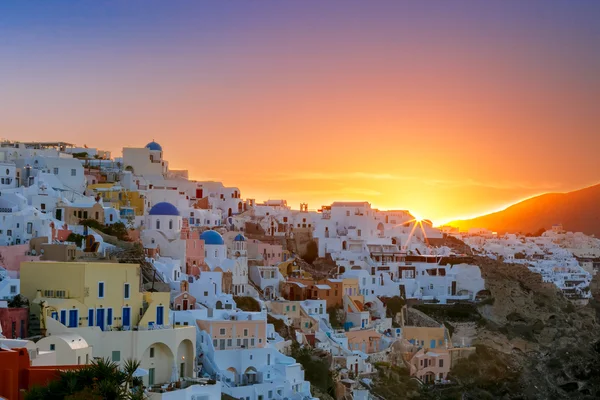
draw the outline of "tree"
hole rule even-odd
[[[306,251],[302,257],[303,260],[310,264],[312,264],[318,257],[318,247],[317,243],[313,240],[311,240],[307,245]]]
[[[15,296],[8,303],[8,307],[11,308],[24,308],[29,307],[29,300],[20,294],[19,294]]]

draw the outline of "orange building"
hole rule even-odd
[[[315,281],[311,278],[300,278],[290,277],[284,284],[282,292],[283,297],[289,300],[295,301],[312,300],[327,300],[327,307],[343,307],[343,295],[354,296],[359,295],[358,282],[357,278],[335,279],[326,279]]]
[[[40,366],[32,367],[27,349],[23,348],[10,349],[0,348],[0,398],[5,398],[9,400],[20,400],[24,398],[24,392],[34,386],[46,386],[50,381],[58,379],[60,371],[84,368],[85,366],[81,365],[65,366]]]

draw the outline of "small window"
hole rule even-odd
[[[98,285],[98,298],[104,298],[104,282],[99,282]]]
[[[11,285],[10,289],[10,293],[12,294],[16,294],[17,291],[17,287],[15,285]]]
[[[50,344],[50,351],[55,351],[55,344]]]
[[[248,336],[248,329],[244,329],[244,336]]]
[[[76,169],[71,169],[71,176],[76,176]]]
[[[254,347],[255,345],[255,340],[253,337],[250,341],[251,346]]]
[[[130,297],[130,285],[129,283],[125,283],[124,286],[124,299],[129,299]]]
[[[232,339],[227,339],[227,345],[228,347],[232,347]]]
[[[443,366],[443,359],[440,359],[439,362],[439,367],[442,368]]]
[[[208,291],[204,291],[204,295],[205,297],[208,296]]]
[[[225,335],[226,331],[226,329],[224,328],[220,328],[220,335]]]
[[[154,358],[155,350],[154,352],[154,347],[151,347],[150,350],[150,358]]]
[[[53,173],[56,175],[60,174],[59,173],[59,168],[55,167],[54,169],[53,167]]]
[[[115,362],[120,362],[120,351],[112,351],[112,361]]]
[[[237,346],[240,347],[241,345],[241,339],[238,338],[237,341]]]

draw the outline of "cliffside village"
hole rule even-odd
[[[153,141],[140,148],[124,148],[122,158],[112,158],[110,152],[64,143],[26,143],[5,141],[0,148],[0,397],[19,400],[31,386],[46,384],[54,371],[80,368],[101,357],[122,366],[128,358],[141,361],[137,374],[149,399],[219,399],[224,395],[243,400],[313,399],[315,395],[302,365],[292,356],[294,345],[325,357],[335,377],[336,398],[374,399],[369,389],[378,361],[401,365],[422,384],[449,384],[448,374],[452,366],[475,351],[468,338],[450,334],[449,329],[408,306],[425,303],[443,304],[480,302],[488,295],[480,270],[469,257],[443,245],[449,235],[462,239],[473,253],[525,265],[559,287],[574,302],[587,302],[592,273],[600,266],[600,241],[578,233],[565,233],[559,225],[539,237],[501,236],[482,229],[461,233],[448,228],[437,229],[428,220],[417,220],[407,210],[383,211],[372,208],[368,202],[335,202],[311,211],[305,203],[296,211],[283,200],[258,201],[242,197],[240,189],[217,182],[189,180],[187,171],[170,169],[161,145]],[[390,311],[399,298],[402,307]]]

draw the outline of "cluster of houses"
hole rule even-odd
[[[295,211],[283,200],[256,201],[242,198],[240,190],[218,182],[189,180],[187,170],[171,170],[160,145],[154,141],[141,148],[123,148],[123,157],[112,159],[109,152],[61,143],[1,142],[0,152],[0,375],[10,370],[11,381],[0,385],[0,396],[15,399],[48,370],[86,365],[101,357],[121,365],[131,357],[141,362],[139,375],[150,399],[218,399],[223,394],[246,400],[315,398],[302,366],[290,355],[293,341],[325,354],[331,369],[338,371],[337,397],[365,398],[364,384],[375,371],[374,363],[393,359],[405,365],[411,375],[427,383],[444,383],[453,363],[475,350],[467,345],[454,343],[444,326],[407,325],[403,316],[388,315],[387,304],[393,297],[408,302],[452,303],[476,301],[486,289],[479,268],[442,245],[443,233],[426,220],[417,220],[407,211],[379,211],[366,202],[337,202],[312,212],[305,203]],[[326,277],[309,272],[301,258],[313,246],[317,256],[334,267]],[[110,234],[118,228],[127,232],[126,238]],[[249,297],[257,307],[251,310],[246,305]]]
[[[539,236],[528,236],[508,233],[503,235],[499,235],[486,229],[472,229],[467,232],[455,234],[471,247],[473,252],[495,259],[499,259],[509,262],[525,265],[532,271],[541,275],[544,282],[549,282],[554,284],[562,291],[564,295],[574,303],[583,305],[587,304],[592,295],[590,288],[592,278],[600,268],[600,240],[582,233],[565,232],[561,224],[556,224],[551,229],[544,232]]]

